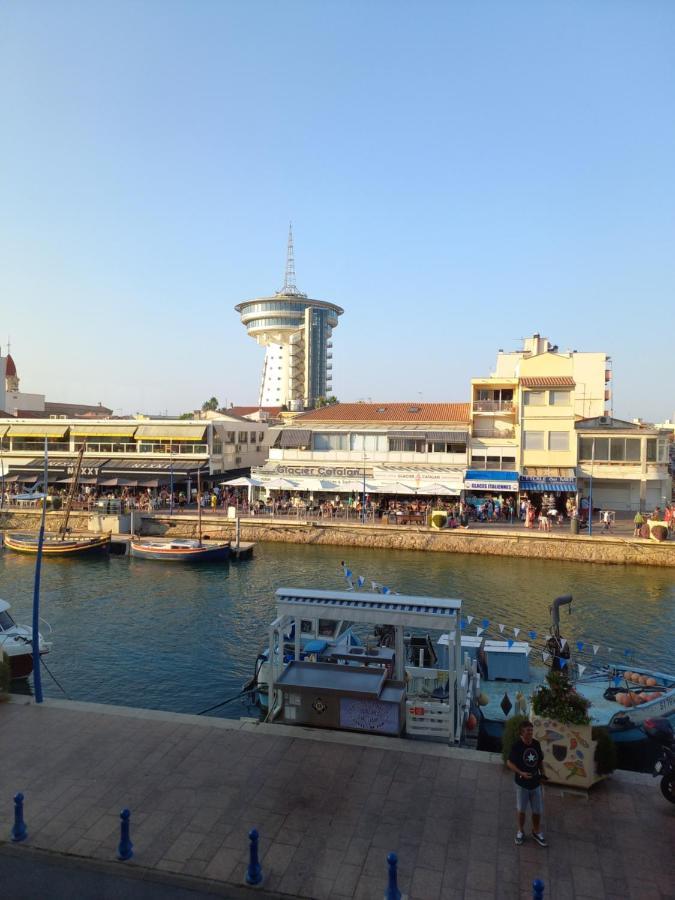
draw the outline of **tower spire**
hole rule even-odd
[[[296,284],[296,278],[294,256],[294,249],[292,227],[292,222],[289,222],[289,226],[286,263],[284,283],[283,287],[278,293],[282,295],[291,295],[305,297],[306,295],[299,291]]]

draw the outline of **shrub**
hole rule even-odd
[[[588,714],[590,702],[577,693],[564,673],[551,671],[546,676],[547,684],[540,687],[532,697],[532,706],[534,713],[538,716],[549,717],[563,724],[586,725],[591,723]]]
[[[529,720],[527,715],[518,714],[511,717],[506,720],[502,737],[502,757],[505,763],[507,762],[513,745],[518,739],[520,735],[520,725],[524,722]]]
[[[616,745],[612,740],[606,727],[600,726],[595,726],[592,730],[592,737],[597,743],[594,756],[597,775],[604,775],[609,774],[616,769],[618,760]]]

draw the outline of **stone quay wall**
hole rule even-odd
[[[240,536],[242,541],[291,543],[362,548],[410,550],[560,560],[606,564],[625,564],[647,566],[675,567],[675,542],[670,541],[659,544],[641,539],[549,533],[527,533],[507,530],[459,529],[448,531],[436,531],[420,526],[383,525],[367,526],[348,524],[246,518],[240,520]],[[182,514],[171,517],[160,513],[135,513],[142,534],[171,537],[197,537],[197,514]],[[205,538],[235,540],[235,523],[223,516],[205,513],[202,518],[202,533]],[[39,525],[39,513],[35,511],[0,513],[0,530],[36,530]],[[75,513],[71,515],[71,530],[88,531],[88,513]],[[47,515],[47,528],[57,528],[63,516],[56,513]]]

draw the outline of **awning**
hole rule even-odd
[[[468,439],[468,431],[429,431],[425,434],[428,441],[445,441],[451,443],[466,443]]]
[[[531,388],[573,388],[575,385],[574,379],[570,376],[531,376],[520,378],[520,383],[522,387]]]
[[[209,475],[208,463],[202,462],[169,461],[131,460],[112,460],[105,468],[105,477],[124,477],[127,473],[135,477],[144,477],[153,478],[161,474],[170,476],[173,471],[174,477],[196,477],[199,469],[203,477]]]
[[[571,480],[560,478],[547,478],[539,479],[521,478],[519,483],[521,491],[530,491],[547,493],[564,492],[576,492],[577,488],[576,480]]]
[[[416,431],[411,429],[406,431],[389,431],[385,434],[388,438],[405,439],[409,438],[424,439],[426,440],[427,436],[427,431]]]
[[[168,424],[164,425],[141,425],[136,428],[135,436],[136,440],[147,439],[167,440],[179,442],[188,440],[191,441],[203,441],[207,429],[207,425],[193,425],[183,426],[176,424]]]
[[[464,486],[465,490],[475,490],[497,492],[518,492],[518,473],[512,471],[468,470],[465,475]]]
[[[56,422],[53,424],[9,425],[9,437],[34,438],[64,438],[68,429],[68,425],[61,425]]]
[[[119,425],[103,421],[97,424],[80,424],[71,426],[71,436],[76,437],[111,437],[122,438],[122,437],[133,438],[138,426],[134,425]]]
[[[281,439],[280,446],[283,448],[297,448],[303,446],[311,446],[311,430],[306,430],[296,429],[294,430],[286,430],[281,433]]]
[[[1,425],[0,423],[0,438],[3,438],[7,432],[9,428],[9,425]]]

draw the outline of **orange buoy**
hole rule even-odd
[[[652,677],[648,677],[647,680],[647,685],[653,687],[657,685],[657,681],[656,678]]]
[[[477,726],[477,718],[472,712],[468,717],[466,722],[466,726],[468,731],[474,731]]]

